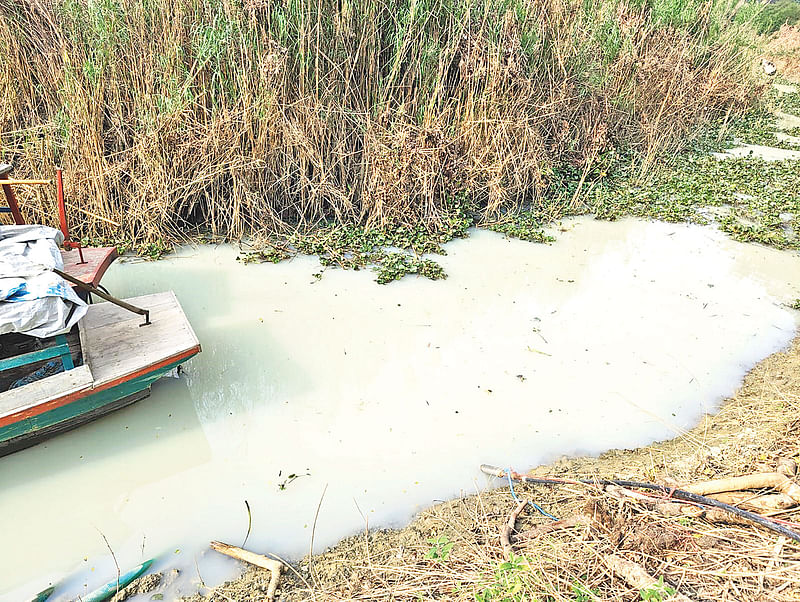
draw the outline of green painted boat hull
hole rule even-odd
[[[90,392],[85,396],[63,406],[0,428],[0,457],[30,447],[58,434],[75,428],[149,396],[151,385],[165,374],[191,358],[187,357],[110,388],[94,393]]]
[[[51,586],[40,592],[30,601],[33,602],[44,602],[49,599],[52,594],[53,594],[55,590],[55,586]]]
[[[80,598],[82,602],[102,602],[110,598],[133,581],[145,573],[153,563],[153,559],[145,562],[110,582],[88,594]]]

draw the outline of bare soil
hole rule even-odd
[[[774,63],[780,75],[784,77],[795,81],[800,80],[800,26],[794,25],[783,25],[778,32],[776,32],[766,46],[766,58]]]

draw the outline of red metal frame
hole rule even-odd
[[[19,206],[14,192],[12,186],[8,185],[2,185],[3,191],[12,214],[15,224],[24,226],[25,222],[19,209]],[[8,179],[8,174],[3,174],[0,178],[0,182],[3,180]]]
[[[64,237],[63,245],[65,249],[78,249],[80,260],[80,264],[86,263],[80,242],[74,242],[70,240],[69,235],[64,196],[63,183],[63,172],[61,168],[57,168],[56,173],[57,200],[59,216],[60,229]]]

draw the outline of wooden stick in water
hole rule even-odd
[[[267,600],[274,601],[279,580],[284,567],[283,563],[263,555],[254,553],[222,542],[212,541],[210,545],[212,549],[228,556],[271,571],[271,577],[267,593]]]

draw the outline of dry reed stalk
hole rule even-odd
[[[198,3],[187,0],[88,2],[84,0],[8,0],[0,5],[0,97],[0,153],[15,163],[19,177],[46,177],[56,163],[64,166],[69,201],[82,209],[81,235],[149,243],[184,239],[197,228],[228,239],[252,233],[267,235],[292,227],[311,228],[322,222],[441,227],[456,196],[477,204],[488,220],[524,205],[553,208],[560,193],[558,172],[571,168],[588,179],[612,149],[626,146],[653,156],[674,144],[691,124],[746,108],[756,90],[744,75],[749,57],[737,40],[747,26],[727,26],[712,35],[704,9],[693,5],[701,25],[688,26],[679,13],[656,15],[632,3],[584,5],[578,0],[451,3],[392,2],[383,4],[304,0],[289,4],[265,1]],[[29,220],[53,223],[53,191],[26,191],[20,198]],[[728,23],[731,8],[716,0],[719,18]]]

